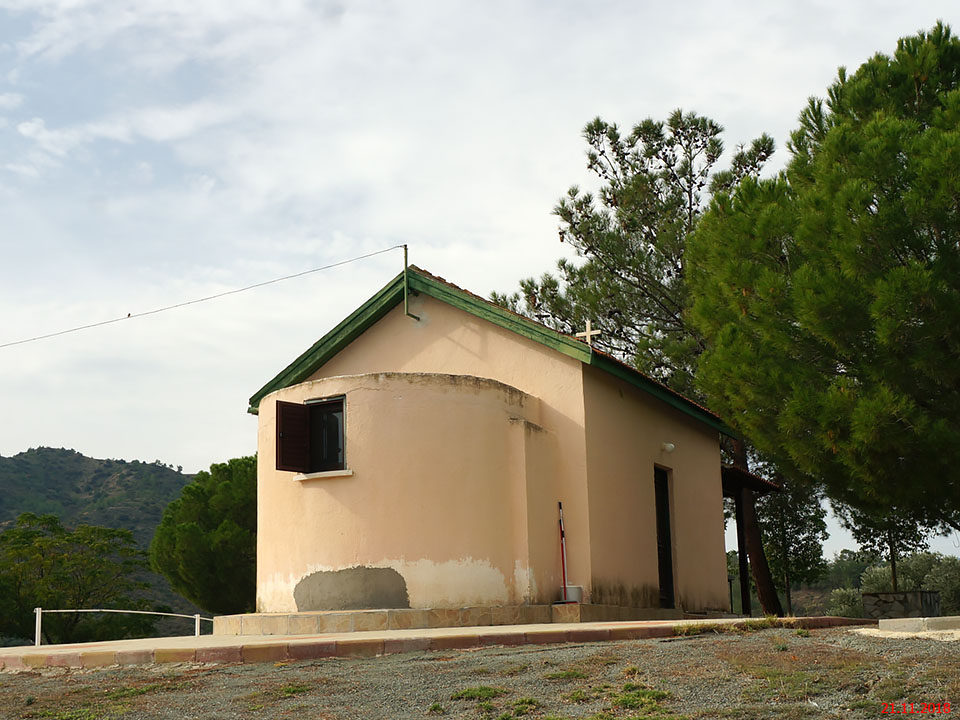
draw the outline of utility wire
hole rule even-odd
[[[89,324],[7,343],[0,344],[0,349],[33,342],[119,322],[130,319],[143,317],[236,294],[288,280],[355,262],[404,247],[402,244],[324,266],[277,278],[236,289],[147,311],[129,314],[121,317]]]

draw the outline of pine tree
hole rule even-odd
[[[771,137],[763,135],[746,148],[737,148],[729,168],[715,173],[715,166],[723,151],[720,126],[708,118],[676,110],[665,123],[646,119],[623,136],[617,126],[597,118],[586,126],[583,133],[588,145],[588,167],[601,185],[596,195],[573,186],[553,211],[561,219],[560,240],[571,245],[584,262],[558,261],[558,274],[522,280],[520,292],[509,295],[494,294],[492,300],[568,334],[574,334],[589,320],[601,333],[594,345],[680,392],[694,398],[699,394],[693,379],[698,358],[704,347],[701,336],[684,318],[689,304],[685,254],[687,240],[699,221],[711,192],[734,187],[746,177],[756,177],[775,148]],[[763,554],[755,519],[753,492],[744,493],[749,556],[764,610],[770,614],[783,614]]]
[[[731,192],[717,194],[690,243],[687,257],[694,300],[691,320],[708,344],[697,371],[712,406],[789,475],[823,481],[830,496],[878,517],[902,507],[929,525],[960,525],[960,363],[960,211],[960,43],[944,25],[900,41],[893,57],[877,54],[849,77],[842,68],[824,100],[811,99],[790,142],[792,158],[786,171],[769,180],[746,179]]]
[[[255,605],[256,577],[256,457],[249,456],[211,465],[210,470],[198,472],[192,483],[184,487],[180,497],[172,502],[165,510],[150,547],[150,561],[154,569],[166,576],[174,589],[202,608],[216,613],[239,613],[252,611]]]

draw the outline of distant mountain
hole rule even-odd
[[[146,463],[135,461],[93,459],[73,450],[40,447],[23,452],[11,457],[0,457],[0,525],[14,520],[23,512],[56,514],[64,525],[72,527],[82,523],[132,530],[140,546],[146,549],[166,507],[193,478],[158,462]]]
[[[109,459],[104,460],[87,457],[73,450],[39,447],[8,457],[0,457],[0,528],[9,526],[24,512],[56,514],[65,526],[72,528],[80,524],[86,524],[131,530],[141,548],[147,550],[166,506],[180,495],[182,488],[191,482],[194,477],[157,461],[153,463]],[[189,602],[173,592],[164,577],[151,573],[145,579],[154,586],[150,599],[171,606],[175,612],[193,613],[198,612]]]

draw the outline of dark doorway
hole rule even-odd
[[[656,518],[659,579],[660,589],[660,608],[675,608],[675,603],[672,552],[668,471],[656,467],[654,472],[655,488]]]

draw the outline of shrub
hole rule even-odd
[[[949,556],[941,557],[939,563],[929,571],[924,580],[924,589],[940,591],[941,612],[944,615],[955,615],[960,614],[960,558]]]
[[[864,612],[862,598],[859,590],[847,588],[840,588],[832,591],[829,596],[827,608],[827,614],[832,616],[851,617],[863,617]]]

